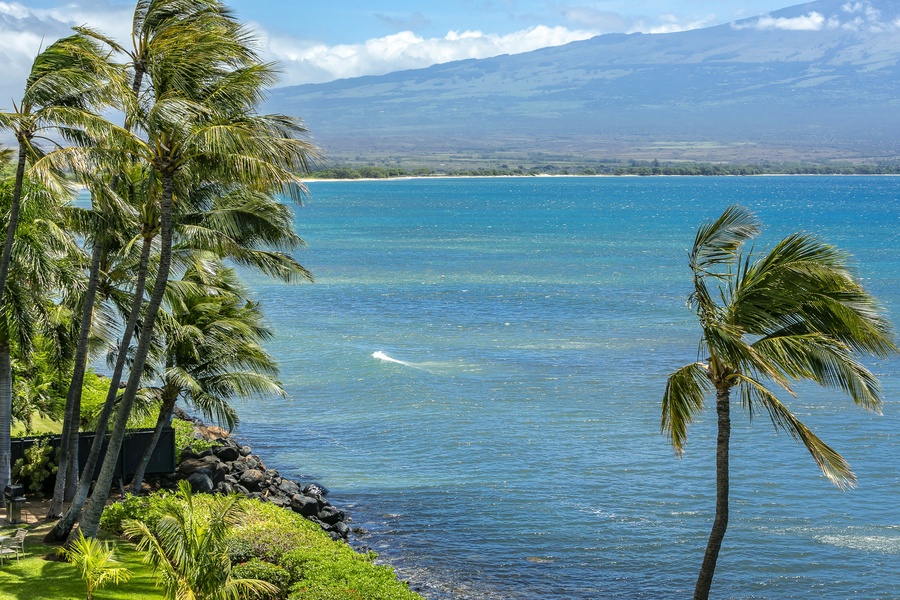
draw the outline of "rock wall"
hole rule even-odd
[[[333,539],[346,541],[351,530],[349,524],[351,520],[345,512],[330,504],[326,498],[329,490],[314,483],[303,486],[295,481],[281,477],[277,470],[267,468],[259,456],[253,454],[249,446],[241,445],[223,430],[206,426],[182,414],[177,417],[194,422],[198,437],[209,439],[215,444],[211,449],[195,452],[190,448],[183,449],[176,473],[171,476],[156,478],[155,484],[165,487],[175,487],[179,480],[187,480],[194,492],[207,493],[238,493],[247,497],[267,501],[297,513],[321,526]]]

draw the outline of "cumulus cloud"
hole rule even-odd
[[[784,17],[775,18],[770,15],[766,15],[757,19],[750,19],[732,24],[732,28],[739,29],[779,30],[800,31],[819,31],[823,29],[842,29],[856,31],[866,30],[875,32],[900,26],[900,19],[890,22],[884,22],[880,11],[868,2],[857,1],[844,3],[840,8],[840,14],[833,14],[826,19],[822,13],[814,11],[802,16],[788,18]]]
[[[480,58],[525,52],[544,47],[560,45],[593,37],[597,33],[589,30],[573,30],[563,27],[537,26],[504,35],[491,34],[475,30],[451,31],[441,38],[424,38],[410,31],[405,31],[355,44],[336,45],[310,44],[290,38],[273,36],[265,38],[264,43],[274,58],[280,62],[285,73],[283,84],[313,83],[364,75],[376,75],[398,70],[421,68],[435,64],[471,58]]]
[[[745,28],[751,28],[763,30],[771,30],[775,29],[779,30],[800,31],[819,31],[826,25],[826,19],[820,12],[811,12],[806,15],[792,18],[782,17],[777,18],[767,15],[747,24],[735,24],[734,27],[738,29]]]
[[[639,27],[631,30],[654,34],[672,33],[697,29],[715,24],[717,21],[716,16],[711,14],[704,17],[690,20],[684,20],[674,15],[663,15],[659,17],[659,23],[648,27],[644,27],[642,22]]]

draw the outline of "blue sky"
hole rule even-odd
[[[788,0],[449,0],[426,2],[409,0],[294,2],[284,0],[233,0],[227,2],[241,19],[251,24],[259,38],[263,55],[282,64],[282,85],[323,82],[339,78],[382,73],[468,58],[481,58],[506,53],[517,53],[612,32],[662,33],[713,25],[770,12],[799,2]],[[88,24],[124,42],[127,38],[134,1],[29,0],[20,2],[0,0],[0,96],[0,109],[9,109],[9,99],[18,96],[32,58],[42,45],[67,34],[71,25]]]

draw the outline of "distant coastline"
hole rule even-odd
[[[321,168],[304,176],[305,181],[367,181],[430,178],[546,177],[625,176],[741,176],[768,175],[821,175],[826,176],[849,175],[900,175],[900,163],[864,164],[816,164],[812,163],[780,164],[741,164],[637,162],[632,161],[627,164],[607,163],[592,165],[550,164],[510,167],[505,164],[496,167],[482,166],[469,169],[465,168],[383,166],[351,164]]]

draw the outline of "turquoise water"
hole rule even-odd
[[[691,429],[686,455],[678,460],[659,431],[660,399],[668,372],[696,358],[697,328],[684,303],[690,286],[686,255],[697,225],[736,201],[755,210],[765,224],[762,244],[797,230],[813,231],[854,254],[861,277],[900,324],[900,177],[756,177],[752,178],[552,178],[313,182],[311,202],[297,211],[298,230],[310,246],[297,256],[318,278],[314,285],[288,286],[252,280],[277,336],[269,348],[281,362],[287,399],[238,407],[244,420],[238,433],[283,474],[325,484],[334,503],[347,508],[363,532],[354,543],[372,547],[428,598],[664,598],[690,595],[714,510],[714,416],[711,410]],[[761,418],[750,424],[738,409],[732,441],[732,516],[712,590],[716,598],[897,598],[900,576],[900,360],[868,363],[882,378],[886,398],[883,417],[867,413],[838,395],[803,385],[789,404],[807,424],[848,458],[860,479],[858,489],[843,493],[826,482],[805,450]]]

